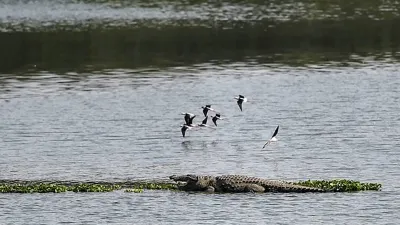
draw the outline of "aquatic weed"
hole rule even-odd
[[[173,190],[177,189],[177,185],[176,184],[168,183],[154,183],[146,182],[144,183],[138,183],[134,185],[133,184],[133,188],[141,189],[158,190]]]
[[[142,189],[138,189],[134,188],[132,189],[126,189],[125,192],[142,193],[144,190]]]
[[[67,187],[63,185],[49,184],[33,184],[29,185],[17,184],[3,184],[1,185],[0,186],[0,193],[52,193],[50,192],[55,193],[65,192],[67,191]]]
[[[78,192],[110,192],[116,190],[121,189],[121,186],[119,185],[108,185],[94,184],[90,184],[80,183],[82,184],[74,185],[68,188],[69,191]]]
[[[381,184],[377,183],[363,183],[359,181],[350,180],[342,179],[339,179],[335,180],[308,180],[304,181],[294,182],[294,184],[311,187],[318,188],[328,191],[339,192],[349,192],[362,191],[366,191],[370,190],[377,191],[381,190],[382,186]]]

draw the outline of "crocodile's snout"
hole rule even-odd
[[[186,175],[179,175],[179,176],[177,175],[173,175],[169,177],[170,179],[175,181],[177,182],[179,181],[184,182],[188,182],[186,181],[190,180],[188,176]]]
[[[197,181],[198,179],[199,178],[195,175],[188,174],[186,175],[179,175],[181,176],[173,175],[169,177],[169,178],[175,181],[184,181],[182,182]]]

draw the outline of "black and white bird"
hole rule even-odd
[[[234,97],[234,99],[237,99],[237,103],[241,111],[243,111],[242,108],[242,106],[243,102],[247,102],[247,98],[246,98],[242,95],[237,96],[239,97]]]
[[[206,118],[207,116],[208,111],[213,111],[215,110],[211,108],[211,105],[208,105],[200,107],[203,108],[203,113]]]
[[[208,117],[207,115],[204,120],[203,120],[201,124],[198,124],[198,126],[203,127],[209,126],[207,125]]]
[[[191,113],[180,113],[184,115],[185,115],[184,118],[186,125],[191,126],[192,126],[193,122],[193,119],[197,116]]]
[[[221,119],[222,120],[219,113],[218,112],[215,116],[211,116],[212,118],[212,120],[215,125],[216,127],[217,125],[217,120]]]
[[[182,126],[181,131],[182,135],[184,138],[187,130],[192,128],[192,127],[185,124],[181,125],[181,128]]]
[[[270,144],[272,142],[276,142],[277,140],[276,135],[278,134],[279,126],[280,125],[278,125],[273,134],[271,138],[264,144],[263,149],[264,149],[266,145]]]

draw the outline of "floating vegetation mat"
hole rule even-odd
[[[66,181],[33,181],[11,180],[0,180],[0,193],[48,193],[75,192],[112,192],[110,191],[125,189],[125,193],[126,192],[142,193],[144,189],[151,190],[176,190],[177,188],[176,184],[172,183],[168,180],[169,181],[158,180],[160,181],[134,181],[112,182],[88,182]]]
[[[76,192],[109,192],[115,190],[120,189],[120,185],[111,185],[89,184],[83,184],[68,186],[57,184],[34,184],[30,185],[14,184],[2,184],[0,187],[0,193],[57,193],[69,191]]]
[[[88,182],[66,181],[33,181],[11,180],[0,180],[0,193],[51,193],[74,192],[109,192],[117,190],[125,190],[125,192],[137,193],[141,193],[145,190],[177,190],[177,184],[167,180],[143,181],[104,182]],[[377,183],[364,183],[357,181],[341,179],[343,180],[311,180],[295,182],[293,183],[295,184],[323,189],[329,192],[345,192],[368,191],[368,190],[377,191],[381,190],[382,185]]]
[[[382,185],[377,183],[364,183],[357,181],[341,179],[337,180],[313,180],[301,181],[294,183],[299,185],[317,188],[323,189],[327,191],[334,192],[347,192],[366,191],[370,190],[377,191],[381,190]]]

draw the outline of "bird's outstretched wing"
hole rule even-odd
[[[280,125],[278,125],[273,134],[271,138],[273,138],[278,134],[279,126]]]

